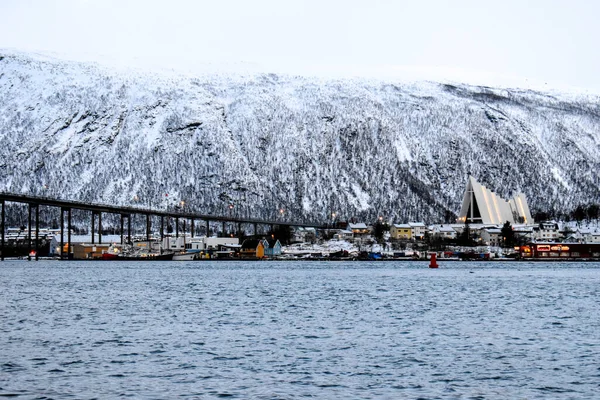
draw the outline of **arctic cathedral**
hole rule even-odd
[[[478,224],[503,224],[507,221],[513,224],[532,224],[533,220],[524,194],[520,193],[508,200],[503,199],[476,181],[474,177],[470,176],[464,195],[461,209],[458,220],[460,222],[466,222]]]

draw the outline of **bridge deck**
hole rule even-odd
[[[145,208],[129,207],[90,203],[76,201],[64,200],[10,193],[0,192],[0,201],[21,203],[35,205],[40,205],[97,212],[128,215],[133,214],[190,219],[210,221],[241,223],[268,225],[280,225],[302,227],[327,228],[327,226],[321,223],[312,223],[252,218],[247,218],[228,216],[222,216],[179,211],[170,211],[156,210]]]

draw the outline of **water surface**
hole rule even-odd
[[[600,391],[600,326],[599,311],[600,263],[443,263],[439,270],[430,270],[423,262],[188,262],[111,262],[7,261],[0,263],[0,395],[21,398],[218,398],[293,399],[309,397],[329,399],[408,398],[496,399],[597,398]]]

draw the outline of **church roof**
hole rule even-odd
[[[505,200],[476,181],[474,177],[470,176],[463,198],[462,206],[459,215],[459,222],[466,222],[488,224],[502,224],[507,221],[512,224],[521,223],[531,223],[533,222],[527,202],[524,194],[520,193],[508,200]]]

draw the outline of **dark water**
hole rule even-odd
[[[6,262],[0,263],[0,395],[21,398],[217,398],[292,399],[310,397],[322,399],[405,398],[495,399],[600,398],[600,264],[446,263],[438,270],[429,270],[424,263],[275,263],[216,263]]]

